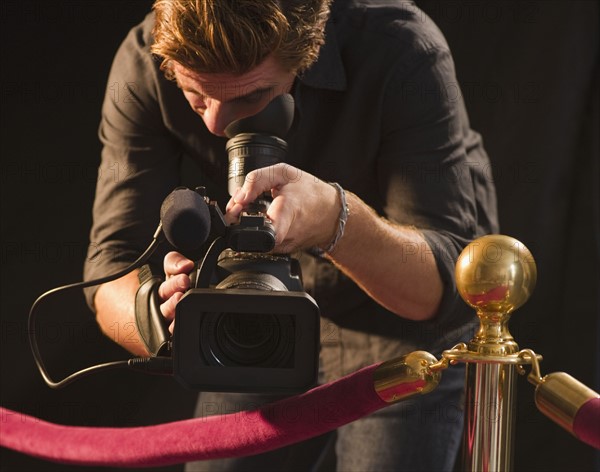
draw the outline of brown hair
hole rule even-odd
[[[331,0],[156,0],[153,7],[156,17],[154,29],[154,43],[150,50],[163,59],[161,66],[168,78],[172,73],[169,66],[170,61],[175,61],[190,70],[197,72],[242,74],[255,67],[272,53],[282,67],[289,71],[300,72],[312,64],[318,56],[319,49],[324,41],[324,31]]]

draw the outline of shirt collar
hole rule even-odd
[[[335,29],[331,19],[326,23],[325,32],[325,42],[321,47],[318,58],[306,71],[300,75],[299,80],[304,84],[311,87],[339,91],[345,90],[347,85],[345,69],[341,57]]]

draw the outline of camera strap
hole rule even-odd
[[[137,291],[135,301],[135,316],[138,332],[147,349],[153,357],[160,356],[170,356],[170,334],[165,320],[160,310],[160,299],[158,293],[158,289],[163,280],[161,276],[156,273],[148,263],[140,268],[139,276],[140,286]]]

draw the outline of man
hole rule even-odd
[[[115,56],[99,134],[104,145],[91,240],[112,256],[96,258],[86,266],[86,278],[112,272],[137,258],[157,226],[160,203],[180,182],[180,159],[185,155],[200,165],[205,180],[216,188],[230,224],[261,193],[270,191],[274,199],[268,211],[277,235],[276,253],[300,249],[305,288],[318,300],[322,315],[322,381],[327,381],[369,364],[421,349],[436,353],[469,336],[471,314],[457,297],[453,279],[454,262],[462,249],[474,237],[497,230],[494,189],[484,176],[488,161],[479,138],[470,129],[446,43],[431,21],[410,2],[301,0],[262,1],[157,0],[152,13],[130,33]],[[437,391],[416,401],[397,405],[338,430],[336,446],[338,470],[452,470],[460,437],[462,376],[460,369],[449,369]],[[230,198],[222,193],[227,184],[224,129],[232,121],[258,113],[275,96],[289,92],[295,97],[295,121],[286,140],[289,145],[288,162],[249,174],[244,184]],[[103,332],[123,334],[115,340],[137,355],[148,355],[136,332],[134,299],[139,284],[137,271],[87,294]],[[154,260],[164,268],[165,280],[160,287],[161,311],[173,329],[175,306],[189,287],[193,260],[166,250]],[[295,452],[293,447],[270,455],[190,465],[190,470],[282,470]],[[199,416],[207,403],[221,405],[224,412],[255,405],[255,397],[202,393],[198,405]],[[119,179],[108,169],[121,169]],[[114,87],[125,92],[115,98]],[[316,248],[325,256],[313,256]]]

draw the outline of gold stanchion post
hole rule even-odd
[[[529,250],[516,239],[503,235],[488,235],[475,240],[465,247],[457,261],[455,275],[458,292],[467,304],[475,309],[480,322],[479,329],[471,341],[463,343],[443,352],[441,360],[437,361],[431,354],[419,351],[382,364],[375,373],[375,389],[382,399],[390,403],[402,400],[416,394],[424,394],[434,389],[440,381],[441,371],[458,362],[466,362],[466,381],[465,426],[463,436],[463,470],[470,472],[503,472],[512,470],[514,436],[516,385],[516,374],[526,374],[524,365],[532,365],[527,379],[536,386],[535,402],[542,413],[587,444],[600,449],[600,438],[593,426],[600,415],[598,404],[600,395],[564,372],[551,373],[542,378],[539,365],[541,357],[530,349],[520,349],[507,328],[511,313],[528,300],[536,284],[537,271],[534,259]]]
[[[459,345],[443,353],[443,358],[451,363],[466,362],[466,386],[465,427],[463,441],[463,468],[468,471],[509,471],[512,467],[515,407],[515,382],[518,366],[533,362],[530,355],[523,356],[508,329],[508,323],[511,313],[526,302],[535,286],[537,273],[535,263],[529,250],[516,239],[502,235],[489,235],[478,239],[469,244],[460,255],[456,267],[456,282],[458,291],[467,304],[475,308],[480,321],[479,330],[469,343]]]

